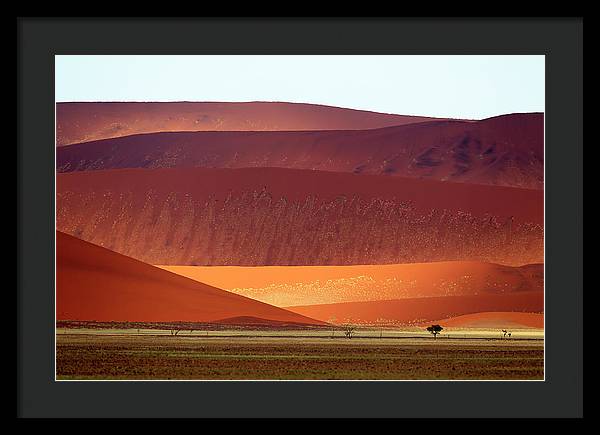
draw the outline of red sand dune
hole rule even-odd
[[[311,104],[276,102],[248,102],[242,103],[220,102],[84,102],[78,103],[66,102],[56,104],[57,140],[58,146],[81,142],[135,134],[165,131],[248,131],[370,129],[432,120],[437,119],[430,117],[397,115]]]
[[[344,266],[275,266],[253,267],[225,266],[158,266],[164,269],[247,297],[277,306],[306,305],[439,296],[453,296],[487,294],[504,294],[527,291],[543,291],[543,264],[529,265],[522,267],[511,267],[479,262],[437,262],[408,264]]]
[[[175,321],[198,322],[218,322],[223,318],[227,323],[231,317],[241,318],[245,317],[264,319],[268,321],[307,324],[321,324],[321,322],[204,284],[163,270],[86,242],[58,231],[56,237],[56,320],[122,321],[139,322],[171,322]]]
[[[508,312],[481,312],[483,313],[469,314],[442,320],[435,322],[444,327],[465,328],[537,328],[541,329],[544,328],[544,313]]]
[[[483,312],[498,311],[542,312],[544,299],[543,291],[517,293],[506,295],[493,294],[472,296],[455,296],[374,301],[286,307],[289,310],[313,318],[338,324],[349,322],[360,324],[382,324],[411,325],[469,314]]]
[[[389,264],[446,261],[480,261],[511,265],[543,262],[543,191],[412,179],[406,178],[271,168],[225,169],[180,168],[148,170],[136,169],[64,173],[57,176],[57,229],[123,254],[151,264],[172,265],[320,265]]]
[[[188,167],[224,168],[275,167],[396,176],[543,189],[543,114],[539,113],[505,115],[476,122],[456,121],[426,122],[373,130],[342,131],[202,132],[177,132],[137,135],[71,145],[57,150],[57,171],[62,172],[89,170],[129,168]]]

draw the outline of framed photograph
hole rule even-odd
[[[233,20],[208,18],[195,20],[90,19],[76,20],[19,20],[18,181],[19,269],[18,415],[41,417],[580,417],[582,409],[582,20],[324,20]],[[358,409],[349,410],[344,401],[349,397],[368,398]],[[434,397],[444,398],[444,407],[422,407]],[[216,41],[207,34],[229,35]]]

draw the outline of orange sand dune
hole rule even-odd
[[[70,103],[65,102],[56,104],[57,140],[58,146],[81,142],[135,134],[165,131],[233,131],[363,129],[377,128],[433,120],[437,118],[397,115],[312,104],[273,102],[247,102],[243,103],[217,102],[95,102]]]
[[[313,318],[334,323],[341,323],[350,322],[360,324],[373,324],[377,323],[402,325],[415,324],[469,314],[484,312],[498,311],[543,312],[544,292],[526,292],[503,295],[494,294],[470,296],[455,296],[360,302],[286,307],[289,310]]]
[[[342,266],[275,266],[253,267],[221,266],[158,266],[169,271],[239,294],[277,306],[306,305],[439,296],[455,296],[485,294],[506,294],[516,292],[543,290],[543,264],[529,265],[522,267],[511,267],[479,262],[438,262],[407,264]]]
[[[76,144],[57,150],[57,168],[59,172],[129,168],[187,167],[229,168],[275,167],[394,176],[543,189],[543,113],[527,113],[506,115],[474,122],[458,121],[424,122],[372,130],[321,131],[221,132],[174,132],[136,135]]]
[[[143,322],[171,322],[175,321],[198,322],[218,322],[222,319],[239,318],[255,318],[276,322],[306,324],[321,324],[321,322],[275,307],[182,277],[57,231],[56,236],[56,316],[58,320],[120,321]]]
[[[480,261],[511,265],[543,262],[543,192],[536,190],[445,182],[407,178],[274,168],[217,169],[178,168],[174,169],[130,169],[65,173],[57,175],[57,229],[85,240],[151,264],[174,265],[330,265],[415,263],[441,261]]]
[[[437,323],[444,327],[471,328],[544,328],[544,313],[508,312],[481,312],[483,313],[469,314],[447,319],[437,321]]]

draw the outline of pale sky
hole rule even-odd
[[[544,56],[536,55],[459,56],[333,55],[211,55],[185,56],[123,55],[119,56],[85,55],[56,56],[55,92],[57,102],[74,101],[214,101],[226,102],[277,101],[311,103],[397,114],[476,119],[517,112],[544,112],[545,98]]]

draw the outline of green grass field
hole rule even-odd
[[[359,330],[354,338],[347,340],[339,330],[332,339],[330,331],[182,331],[176,336],[171,336],[169,330],[105,330],[69,329],[57,329],[57,380],[64,380],[354,380],[414,380],[445,379],[492,380],[543,379],[543,331],[533,330],[517,331],[511,340],[501,340],[497,330],[450,331],[436,339],[418,330],[395,331],[371,329]]]

